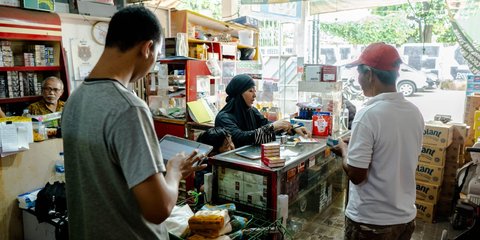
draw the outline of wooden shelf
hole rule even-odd
[[[0,67],[0,72],[5,71],[59,71],[61,70],[60,66],[15,66],[13,67]]]
[[[22,97],[8,98],[0,98],[0,104],[12,103],[23,102],[33,102],[38,101],[42,99],[42,96],[35,95],[37,96],[26,96]]]

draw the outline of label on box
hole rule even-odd
[[[419,162],[416,169],[416,174],[415,176],[416,180],[423,181],[428,183],[440,185],[442,184],[443,176],[443,167],[434,165],[427,164],[420,162]]]
[[[438,201],[439,197],[440,190],[440,186],[420,181],[416,181],[416,199],[432,203],[436,203]]]
[[[435,205],[434,203],[427,202],[419,200],[416,200],[415,204],[417,209],[417,213],[416,218],[424,221],[429,223],[433,222],[434,217],[434,213]]]
[[[242,171],[229,168],[226,168],[222,166],[219,166],[218,177],[220,180],[225,178],[230,179],[243,181],[243,174],[244,172]]]
[[[423,143],[426,144],[439,147],[443,147],[443,148],[447,147],[451,144],[452,140],[452,127],[451,125],[439,124],[435,124],[427,123],[425,126],[423,137]]]
[[[337,66],[325,65],[323,66],[322,67],[322,76],[321,81],[326,82],[335,82],[337,79],[338,73],[337,69],[339,69]]]
[[[305,80],[308,81],[315,81],[320,82],[321,78],[321,73],[322,69],[321,65],[306,65],[305,68]]]
[[[254,183],[245,183],[244,186],[244,193],[243,193],[245,201],[249,203],[257,206],[266,207],[267,199],[267,186]]]
[[[444,148],[437,147],[428,145],[424,145],[423,144],[421,153],[419,157],[419,161],[425,163],[440,166],[444,166],[446,157],[446,149]]]

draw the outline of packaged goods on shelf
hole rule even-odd
[[[467,78],[466,95],[469,96],[473,95],[478,94],[480,93],[480,75],[467,74]]]
[[[4,75],[0,75],[0,98],[6,98],[7,96],[7,81]]]

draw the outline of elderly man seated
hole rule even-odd
[[[46,78],[42,83],[42,93],[43,99],[28,106],[29,113],[32,115],[43,115],[62,111],[65,103],[59,99],[62,95],[64,91],[64,86],[62,81],[58,78],[54,76]],[[47,127],[56,127],[60,126],[60,122],[58,120],[54,120],[47,123]]]
[[[64,86],[62,81],[58,77],[52,76],[45,79],[42,83],[42,93],[43,99],[28,106],[29,113],[33,115],[43,115],[51,113],[58,112],[62,111],[64,106],[64,102],[58,99],[62,96],[64,90]]]

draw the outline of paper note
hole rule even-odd
[[[17,127],[17,132],[18,136],[17,141],[17,150],[25,150],[29,149],[29,132],[27,127],[23,126],[19,127]],[[32,133],[32,130],[30,130],[30,133]],[[30,125],[31,127],[31,124]]]
[[[18,139],[17,128],[15,125],[11,124],[6,124],[4,125],[0,125],[1,131],[0,138],[1,136],[2,148],[2,152],[9,152],[18,151]]]

